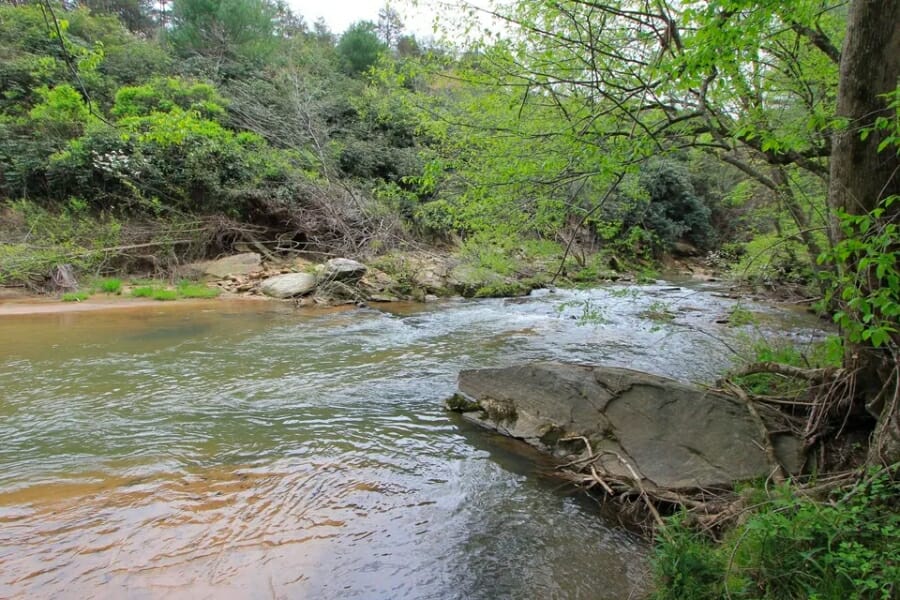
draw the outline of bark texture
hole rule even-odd
[[[895,149],[890,148],[880,153],[876,150],[885,136],[876,132],[863,141],[860,135],[861,129],[870,127],[879,116],[892,116],[882,95],[897,89],[900,73],[900,0],[854,0],[849,11],[847,33],[841,55],[837,115],[849,119],[850,126],[834,138],[830,167],[829,202],[832,208],[852,214],[864,214],[874,209],[883,198],[900,194],[900,160]],[[857,346],[848,351],[847,366],[858,373],[860,400],[867,402],[879,417],[869,461],[891,463],[900,462],[900,416],[897,387],[898,369],[896,352],[889,350],[876,350],[868,346]],[[897,202],[884,219],[896,218],[900,206]],[[840,231],[835,227],[835,239],[840,239]]]

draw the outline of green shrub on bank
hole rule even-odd
[[[122,226],[120,222],[109,214],[92,215],[88,213],[85,201],[79,198],[71,197],[59,209],[51,210],[31,201],[25,200],[10,201],[0,205],[0,283],[22,283],[28,285],[38,284],[48,277],[54,267],[61,264],[69,264],[78,272],[96,269],[109,259],[105,248],[117,246],[120,242]]]
[[[768,501],[761,503],[743,523],[727,533],[719,545],[692,529],[681,516],[670,519],[657,544],[652,561],[656,600],[751,599],[783,600],[798,599],[836,600],[855,599],[890,600],[900,592],[900,483],[886,470],[869,477],[848,492],[838,493],[827,502],[819,503],[788,488],[779,489]]]
[[[154,290],[153,286],[148,285],[134,288],[130,292],[132,297],[141,298],[149,298],[153,296]]]
[[[748,361],[755,363],[775,363],[802,368],[823,368],[840,366],[844,352],[844,346],[840,337],[831,336],[821,341],[813,343],[804,348],[797,345],[792,341],[766,339],[765,337],[747,338]],[[770,373],[756,373],[732,378],[735,382],[754,395],[778,395],[789,397],[808,392],[809,386],[804,382]]]
[[[220,292],[220,290],[216,288],[210,288],[205,285],[185,280],[178,283],[176,291],[179,296],[183,298],[212,298],[218,296]]]
[[[181,299],[192,299],[213,298],[219,296],[220,290],[216,288],[211,288],[204,285],[187,280],[183,280],[178,283],[175,289],[170,289],[163,283],[144,285],[133,288],[130,293],[132,297],[141,298],[151,298],[155,300],[166,301]]]
[[[81,291],[83,292],[72,292],[64,293],[61,298],[63,302],[80,302],[86,300],[90,297],[90,293]]]
[[[123,283],[121,279],[115,278],[107,278],[99,281],[95,287],[96,291],[108,294],[121,294],[122,286]]]
[[[161,301],[172,301],[178,299],[178,295],[177,291],[173,290],[163,289],[153,289],[151,296],[154,300]]]

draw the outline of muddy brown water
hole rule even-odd
[[[805,315],[746,302],[762,324],[736,328],[714,322],[736,304],[700,284],[666,284],[538,294],[526,299],[465,301],[306,312],[275,303],[221,302],[145,306],[79,313],[0,316],[0,597],[105,598],[626,598],[646,587],[645,543],[598,515],[595,505],[544,474],[551,466],[505,440],[463,424],[442,409],[459,369],[549,359],[616,364],[688,380],[711,380],[733,360],[724,343],[739,349],[749,336],[786,336],[800,343],[821,337],[820,323]],[[664,307],[676,318],[660,323],[642,316]]]

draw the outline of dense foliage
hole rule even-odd
[[[900,514],[897,503],[900,486],[887,472],[879,472],[866,479],[848,493],[839,495],[826,504],[796,495],[788,488],[778,490],[771,499],[761,490],[746,490],[756,496],[757,504],[742,526],[730,532],[719,545],[695,531],[680,518],[673,519],[660,537],[653,560],[657,600],[712,600],[721,598],[786,600],[795,599],[843,600],[849,598],[888,600],[896,597],[900,580]]]
[[[241,241],[273,255],[290,252],[374,254],[406,242],[421,241],[453,247],[470,270],[499,277],[471,295],[503,295],[559,274],[588,283],[616,270],[649,268],[672,251],[707,256],[708,263],[775,290],[798,285],[842,329],[847,395],[836,406],[880,419],[871,462],[895,462],[900,451],[900,283],[897,215],[900,208],[900,88],[896,88],[900,38],[888,28],[898,20],[869,15],[867,34],[883,33],[884,43],[847,49],[848,22],[874,6],[897,15],[896,2],[823,0],[686,0],[676,3],[513,0],[459,12],[460,22],[439,45],[404,35],[399,13],[386,6],[374,22],[361,20],[338,36],[320,22],[311,26],[279,0],[175,0],[170,4],[138,0],[0,2],[0,283],[40,284],[60,262],[91,273],[136,265],[164,270],[184,259],[233,250]],[[875,476],[852,494],[821,506],[787,492],[764,504],[719,547],[674,524],[656,556],[661,598],[889,597],[896,592],[896,483]],[[490,11],[491,26],[472,16]]]

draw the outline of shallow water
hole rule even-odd
[[[645,585],[643,542],[597,515],[596,506],[543,474],[553,466],[511,442],[464,424],[441,408],[460,369],[550,359],[622,365],[687,380],[709,380],[725,369],[748,335],[785,336],[801,342],[821,336],[820,323],[807,316],[744,302],[762,325],[739,328],[714,323],[735,305],[709,287],[665,284],[637,288],[613,287],[588,291],[545,293],[518,300],[449,301],[437,304],[306,312],[275,303],[217,302],[85,313],[0,317],[0,597],[215,598],[625,598]],[[676,316],[673,322],[655,322],[640,314],[665,307]]]

